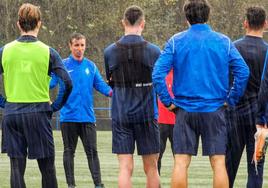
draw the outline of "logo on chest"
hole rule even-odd
[[[86,75],[89,75],[90,73],[89,69],[87,67],[85,70]]]

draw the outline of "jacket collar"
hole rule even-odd
[[[195,24],[191,25],[189,29],[195,31],[207,31],[211,30],[211,27],[207,24]]]

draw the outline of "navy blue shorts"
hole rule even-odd
[[[153,120],[149,122],[139,123],[120,123],[113,120],[112,123],[112,128],[113,140],[112,149],[113,153],[120,154],[133,154],[135,149],[135,140],[136,142],[138,155],[143,155],[154,154],[159,153],[160,149],[160,139],[159,128],[157,122]]]
[[[3,140],[5,148],[1,148],[6,150],[2,152],[7,152],[9,157],[14,158],[19,158],[28,156],[29,159],[39,159],[44,158],[51,157],[55,155],[54,150],[54,145],[52,132],[51,121],[51,116],[50,112],[37,112],[33,113],[4,115],[2,125],[4,133],[4,138]]]
[[[199,142],[199,138],[201,135],[202,147],[203,155],[207,156],[216,155],[225,155],[226,151],[227,139],[227,131],[225,115],[225,110],[223,107],[214,112],[187,112],[180,108],[176,109],[176,122],[173,131],[173,141],[174,141],[173,145],[175,154],[182,154],[197,155],[198,148]]]

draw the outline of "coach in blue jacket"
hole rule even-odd
[[[67,183],[70,188],[75,187],[74,170],[74,155],[78,140],[78,136],[80,136],[82,142],[87,156],[89,168],[96,188],[102,188],[104,187],[101,180],[101,175],[96,143],[96,128],[95,123],[96,121],[93,108],[93,89],[95,89],[106,96],[112,96],[112,90],[105,82],[102,78],[97,66],[90,60],[84,57],[84,53],[86,46],[86,37],[79,33],[75,33],[71,35],[69,43],[71,54],[68,58],[64,59],[63,62],[71,77],[73,84],[73,89],[66,103],[60,112],[60,121],[63,140],[64,150],[63,160]],[[51,81],[50,87],[54,87],[58,83],[56,78]]]
[[[214,187],[228,187],[228,178],[225,166],[225,157],[227,137],[226,123],[223,106],[225,102],[232,106],[236,104],[243,93],[246,86],[249,74],[249,70],[243,59],[228,37],[220,33],[213,31],[207,23],[209,17],[210,7],[206,0],[187,0],[184,6],[184,10],[187,21],[190,25],[189,29],[180,33],[176,34],[169,39],[162,53],[156,63],[153,73],[153,83],[158,94],[163,104],[171,110],[176,111],[176,121],[174,129],[174,141],[175,165],[172,178],[172,187],[187,187],[187,170],[190,164],[191,156],[197,154],[199,137],[201,135],[202,143],[203,155],[209,156],[213,172],[213,183]],[[173,90],[174,98],[169,95],[165,82],[165,77],[172,68],[174,71]],[[229,67],[234,77],[233,87],[229,91]]]

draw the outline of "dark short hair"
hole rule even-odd
[[[129,7],[125,10],[124,15],[124,20],[128,22],[129,24],[133,26],[134,25],[140,23],[143,18],[144,20],[144,13],[142,9],[139,6],[133,5]]]
[[[70,35],[69,43],[72,44],[73,39],[79,40],[80,39],[85,39],[86,41],[86,38],[83,34],[75,32]]]
[[[191,25],[199,23],[203,23],[207,22],[209,17],[210,11],[210,7],[209,3],[205,0],[187,0],[185,3],[183,8],[186,18]]]
[[[39,7],[29,3],[25,3],[20,6],[18,13],[18,21],[21,28],[24,32],[26,32],[34,30],[37,26],[38,23],[41,19],[41,12],[39,8]]]
[[[255,30],[259,30],[259,29],[263,28],[266,20],[266,14],[265,9],[261,6],[251,6],[246,9],[246,18],[248,22],[250,28]]]

